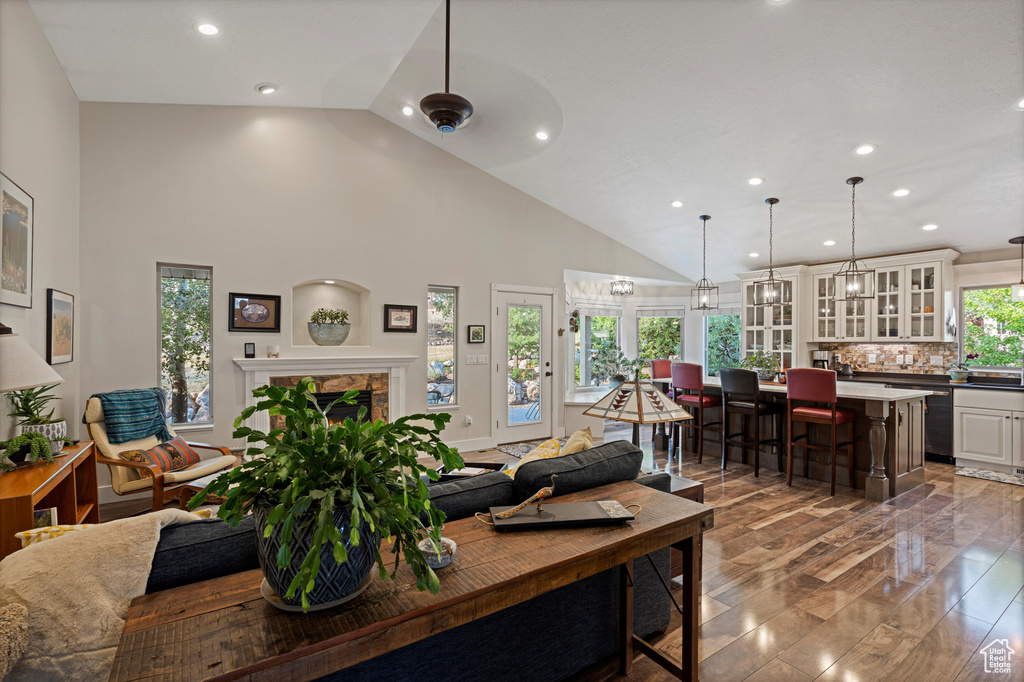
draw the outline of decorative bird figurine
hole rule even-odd
[[[539,514],[542,510],[543,499],[544,500],[553,496],[554,488],[554,480],[558,476],[552,471],[551,478],[551,485],[540,489],[532,496],[518,505],[500,513],[495,514],[495,518],[506,519],[511,518],[521,511],[527,506],[535,502],[537,503],[537,511]]]

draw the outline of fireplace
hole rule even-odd
[[[340,423],[349,418],[357,420],[360,407],[366,407],[364,420],[369,419],[372,413],[372,390],[359,390],[353,404],[341,403],[336,405],[327,412],[328,421],[332,424]],[[345,395],[346,391],[320,392],[313,394],[320,408],[326,410],[331,403]]]

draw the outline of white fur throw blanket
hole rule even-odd
[[[21,603],[28,608],[29,643],[20,661],[3,682],[26,680],[108,680],[131,600],[144,593],[162,527],[198,520],[197,515],[174,509],[166,510],[102,524],[28,546],[11,554],[0,563],[0,606],[10,603]]]

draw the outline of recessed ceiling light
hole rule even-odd
[[[207,36],[211,36],[215,35],[219,33],[219,29],[214,25],[206,23],[203,23],[195,25],[195,30],[202,34]]]
[[[764,181],[764,179],[759,177],[752,177],[747,180],[748,184],[754,186],[761,185]]]
[[[927,225],[923,225],[921,229],[926,231],[930,231],[935,230],[938,228],[938,224],[925,224]]]
[[[266,95],[272,94],[278,90],[278,86],[274,84],[270,83],[261,83],[255,86],[255,90],[260,93]]]
[[[854,150],[856,154],[861,155],[866,155],[872,153],[876,149],[875,145],[871,144],[865,144],[859,146]]]
[[[402,113],[407,116],[412,116],[414,112],[414,109],[410,106],[407,105],[402,107]]]
[[[749,257],[754,258],[760,257],[759,256],[760,254],[756,252],[751,252],[750,254],[749,252]]]
[[[682,201],[676,200],[671,203],[672,206],[676,208],[680,208],[684,205]]]
[[[833,240],[827,240],[823,242],[823,245],[828,246],[833,246],[837,243]]]
[[[1017,103],[1017,107],[1020,109],[1024,110],[1024,99],[1022,99]]]
[[[894,197],[904,197],[910,194],[910,190],[902,188],[895,190],[890,194]]]
[[[547,140],[549,136],[546,132],[542,131],[538,131],[535,135],[537,139],[542,141]]]
[[[325,280],[324,283],[327,284],[335,284],[335,281],[333,280]]]
[[[778,6],[786,4],[791,0],[766,0],[768,5]]]

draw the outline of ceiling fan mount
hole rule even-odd
[[[445,53],[445,91],[441,93],[434,93],[423,98],[420,102],[420,107],[423,112],[441,133],[452,133],[473,114],[473,105],[465,98],[450,92],[449,85],[450,43],[450,0],[446,0]]]

